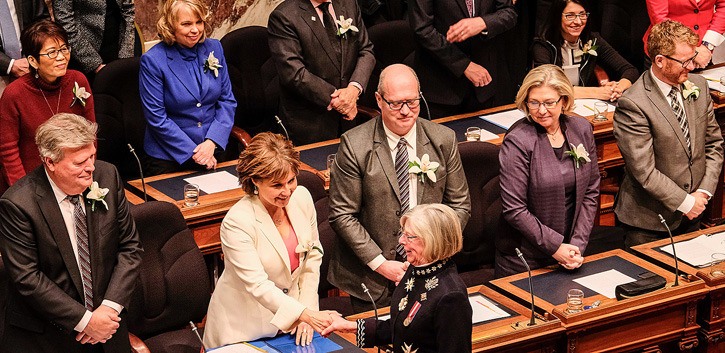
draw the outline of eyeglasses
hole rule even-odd
[[[403,231],[403,229],[401,228],[398,233],[400,238],[402,236],[404,240],[404,243],[408,244],[415,240],[419,238],[419,236],[413,235],[411,235]]]
[[[381,97],[385,103],[387,103],[389,107],[391,110],[398,111],[402,109],[404,105],[407,105],[409,109],[413,109],[419,107],[421,98],[412,99],[399,101],[392,101],[394,102],[387,101],[381,94]]]
[[[542,102],[534,101],[527,101],[526,104],[528,108],[535,111],[539,109],[542,104],[546,109],[551,109],[555,107],[561,99],[563,97],[559,97],[559,99]]]
[[[564,13],[562,14],[565,20],[571,22],[572,22],[577,18],[578,18],[582,21],[586,21],[590,15],[590,13],[588,12],[581,12],[577,14],[573,13]]]
[[[677,62],[681,64],[683,68],[688,68],[686,67],[693,63],[695,58],[697,57],[698,53],[699,52],[695,51],[695,55],[688,59],[683,61],[676,59],[667,55],[661,55],[664,57],[673,61]]]
[[[68,56],[71,50],[70,46],[66,45],[57,50],[53,49],[52,49],[46,53],[41,53],[38,55],[42,56],[46,56],[51,59],[56,59],[59,53],[62,53],[65,58],[68,58]]]

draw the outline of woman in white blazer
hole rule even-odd
[[[205,346],[210,348],[245,341],[274,336],[281,332],[294,334],[298,345],[309,345],[314,331],[320,332],[330,324],[332,320],[328,312],[318,312],[318,295],[319,273],[323,252],[318,235],[315,209],[310,193],[303,187],[298,188],[296,179],[299,169],[299,154],[290,142],[279,135],[264,133],[256,135],[240,157],[237,168],[240,184],[246,195],[232,207],[222,222],[220,234],[225,265],[225,270],[220,277],[210,302],[204,337]]]

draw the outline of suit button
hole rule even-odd
[[[694,13],[697,14],[699,13],[699,9],[694,9]]]
[[[684,186],[685,189],[689,189],[689,185],[690,187],[689,183],[685,183]]]
[[[693,29],[695,30],[699,30],[699,25],[694,25]]]
[[[391,250],[388,252],[392,255],[395,255],[396,254],[395,250]]]
[[[197,107],[201,107],[202,105],[199,101],[196,105]]]
[[[289,289],[285,288],[282,290],[284,294],[287,294],[289,291]]]
[[[401,212],[402,211],[398,210],[395,212],[396,216],[400,217]]]

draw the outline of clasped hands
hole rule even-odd
[[[579,248],[577,246],[565,243],[562,243],[557,250],[552,256],[563,267],[567,269],[572,270],[580,267],[584,260]]]
[[[348,87],[335,90],[331,95],[331,100],[327,108],[328,111],[334,109],[343,115],[343,119],[348,120],[353,120],[356,116],[358,112],[357,109],[357,100],[360,93],[359,89],[352,85],[349,85]]]
[[[696,191],[690,194],[695,198],[695,203],[689,212],[684,215],[690,220],[692,220],[700,216],[700,215],[705,209],[708,203],[709,199],[708,195],[700,191]]]
[[[76,336],[76,340],[82,344],[90,344],[105,343],[112,338],[113,334],[115,334],[120,325],[121,318],[116,310],[106,305],[101,305],[93,311],[91,318],[83,331],[78,333]]]
[[[192,159],[198,164],[206,167],[206,169],[212,169],[216,168],[217,162],[214,156],[214,152],[216,149],[216,144],[211,140],[208,139],[196,146],[196,147],[193,151]]]
[[[474,36],[482,33],[487,27],[485,21],[480,17],[464,18],[451,26],[446,34],[446,40],[451,43],[462,42]],[[471,61],[463,73],[470,82],[476,87],[482,87],[491,83],[492,79],[490,74],[487,69],[480,65]]]

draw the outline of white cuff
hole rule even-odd
[[[85,314],[79,322],[74,328],[75,331],[79,332],[83,332],[91,319],[92,313],[91,311],[86,310]]]
[[[703,35],[702,41],[704,41],[709,43],[717,47],[719,45],[725,40],[725,38],[723,35],[712,30],[708,30],[704,36]]]
[[[708,200],[710,200],[713,196],[713,194],[708,191],[704,189],[698,189],[695,191],[700,192],[701,192],[707,195],[708,196]]]
[[[6,75],[10,75],[15,59],[11,59],[6,72]]]
[[[680,205],[680,206],[676,209],[684,214],[685,214],[691,211],[691,210],[695,204],[695,197],[689,194],[687,194],[685,199]]]
[[[359,96],[363,93],[363,88],[361,84],[357,82],[353,81],[352,80],[349,84],[349,86],[351,85],[358,89],[359,91],[358,97]]]
[[[105,299],[102,301],[102,305],[108,306],[109,307],[117,311],[118,314],[120,314],[124,308],[123,306],[112,301]]]
[[[379,255],[369,262],[366,264],[374,271],[376,271],[379,266],[387,260],[381,254]]]

